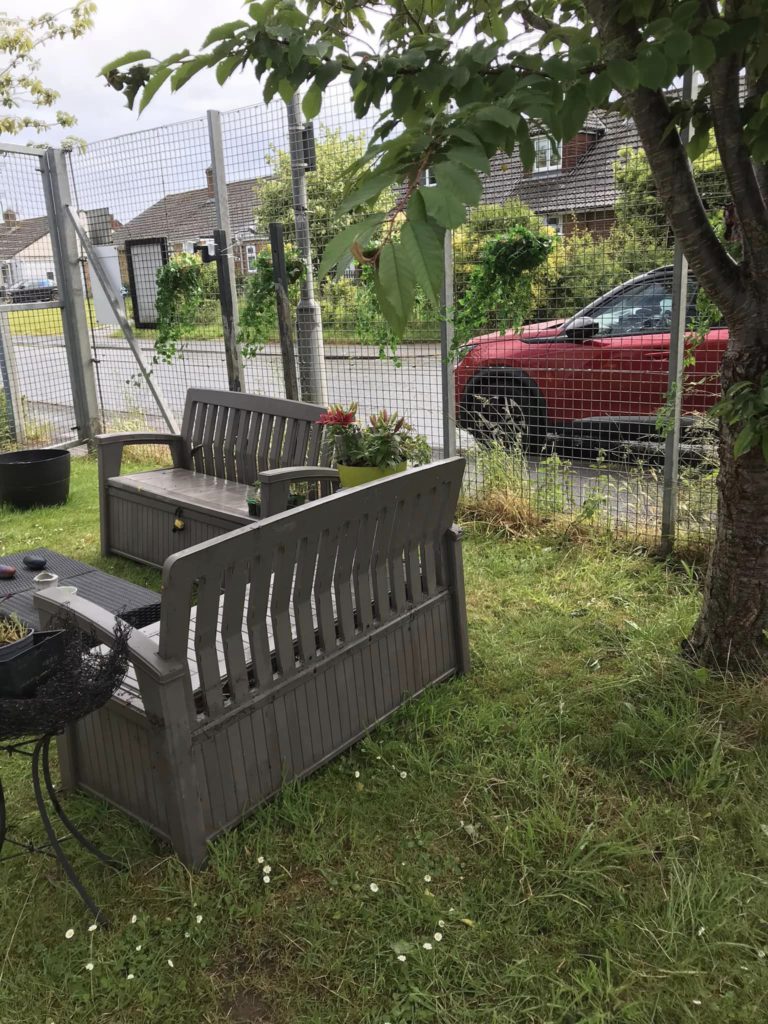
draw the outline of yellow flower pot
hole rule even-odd
[[[348,466],[339,464],[335,467],[338,471],[342,488],[349,488],[372,482],[379,479],[402,472],[407,468],[408,463],[404,462],[396,466],[390,467]]]

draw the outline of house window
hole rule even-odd
[[[249,244],[245,246],[247,269],[248,273],[255,273],[257,269],[257,264],[256,260],[257,254],[257,247],[253,244]]]
[[[563,214],[547,214],[540,217],[542,225],[553,230],[556,234],[561,235],[563,234]]]
[[[560,153],[549,138],[542,136],[533,139],[535,154],[534,164],[533,169],[534,173],[556,170],[559,170],[562,166],[562,161]]]
[[[426,168],[422,174],[422,178],[421,183],[422,187],[434,187],[437,183],[433,168]]]

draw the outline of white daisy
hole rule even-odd
[[[65,938],[69,940],[73,938],[75,934],[75,930],[73,928],[69,928],[65,933]]]
[[[369,888],[372,893],[378,893],[379,891],[379,887],[377,883],[373,882],[369,884]]]

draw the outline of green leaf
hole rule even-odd
[[[701,156],[707,151],[710,140],[710,133],[707,126],[702,129],[697,130],[687,144],[687,151],[690,161],[695,160]]]
[[[277,84],[277,90],[280,96],[286,104],[289,104],[296,92],[297,87],[285,78],[281,78]]]
[[[636,88],[639,82],[638,73],[636,66],[628,61],[621,59],[608,61],[607,66],[607,72],[611,81],[621,93],[625,93],[630,92]]]
[[[753,423],[748,423],[742,429],[738,435],[735,442],[733,452],[735,458],[738,458],[754,447],[758,439]]]
[[[377,174],[367,175],[359,179],[358,187],[347,196],[339,207],[339,212],[344,213],[364,204],[377,197],[385,188],[391,184],[395,175],[391,170]]]
[[[527,125],[522,124],[518,136],[519,156],[525,170],[529,171],[533,166],[535,159],[535,149],[528,132]]]
[[[374,231],[386,220],[386,213],[375,213],[356,223],[348,226],[327,243],[323,252],[322,259],[318,271],[318,281],[322,279],[344,256],[356,241],[363,247],[369,241]]]
[[[173,72],[171,79],[171,88],[173,92],[179,89],[196,74],[205,67],[209,66],[211,58],[207,55],[199,55],[186,62]]]
[[[560,116],[562,135],[564,141],[569,140],[580,131],[589,112],[591,104],[586,87],[582,82],[572,86],[566,91],[562,110]]]
[[[401,244],[389,241],[380,252],[378,267],[375,278],[377,294],[384,314],[395,334],[401,336],[410,317],[415,297],[416,278],[408,256]]]
[[[302,110],[304,115],[307,120],[312,120],[319,114],[322,105],[323,91],[321,87],[315,82],[310,86],[305,95],[302,102]]]
[[[445,155],[452,161],[475,170],[487,173],[490,171],[490,163],[483,148],[478,147],[462,146],[454,146],[447,150]]]
[[[640,84],[650,89],[661,89],[670,83],[674,76],[675,69],[661,49],[652,49],[638,56],[635,61],[638,72]]]
[[[476,112],[475,117],[479,120],[486,120],[491,121],[512,129],[516,130],[520,121],[520,115],[512,112],[506,108],[498,105],[494,105],[481,108]]]
[[[453,163],[449,161],[436,164],[433,169],[438,185],[453,190],[459,199],[467,206],[474,206],[480,201],[482,194],[482,183],[476,171],[457,163]]]
[[[425,189],[422,192],[425,207],[429,216],[444,228],[455,228],[463,224],[466,218],[466,210],[465,205],[455,194],[451,188],[440,182],[438,185]]]
[[[418,282],[422,287],[427,298],[434,306],[438,306],[440,301],[440,292],[443,282],[444,232],[429,221],[408,218],[401,231],[401,240],[402,246],[412,266]]]
[[[208,34],[203,43],[204,48],[215,42],[230,38],[235,35],[238,30],[242,28],[248,28],[248,23],[242,20],[237,20],[214,27]]]
[[[144,110],[162,85],[169,77],[172,73],[172,68],[168,67],[161,67],[151,75],[144,88],[138,110],[139,115]]]
[[[716,50],[712,40],[702,35],[697,35],[692,41],[690,52],[690,57],[692,62],[695,67],[701,70],[706,70],[716,60]]]
[[[238,66],[242,65],[244,57],[240,54],[231,54],[219,63],[216,68],[215,75],[217,81],[219,85],[223,85]]]
[[[152,58],[151,52],[147,50],[137,50],[131,51],[103,66],[98,74],[103,75],[107,75],[112,71],[126,64],[131,64],[148,59]]]
[[[677,28],[668,35],[664,42],[664,50],[670,59],[677,63],[681,63],[685,61],[690,51],[692,40],[690,33],[681,28]]]

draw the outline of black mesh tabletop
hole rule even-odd
[[[33,602],[35,592],[33,578],[41,571],[57,574],[60,584],[76,586],[79,596],[92,601],[111,613],[118,615],[137,628],[153,623],[160,618],[160,594],[106,573],[46,548],[37,549],[0,556],[0,564],[14,565],[18,569],[15,578],[0,580],[0,612],[7,614],[14,612],[27,624],[34,627],[40,624]],[[46,557],[47,563],[44,570],[29,570],[22,561],[26,554]]]

